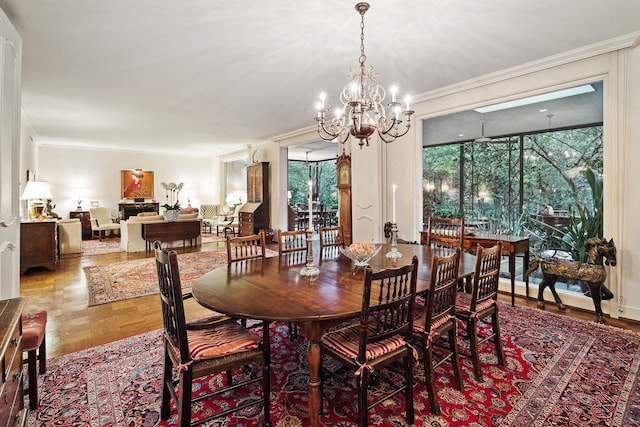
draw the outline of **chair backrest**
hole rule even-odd
[[[302,252],[307,250],[306,237],[306,231],[302,230],[286,231],[278,230],[278,251],[281,256],[283,253],[298,252]]]
[[[239,261],[252,259],[265,258],[265,237],[263,232],[247,236],[241,236],[237,237],[227,236],[227,244],[228,264]]]
[[[206,219],[215,219],[219,216],[220,206],[219,204],[203,204],[201,205],[200,206],[200,212],[201,218]]]
[[[177,256],[176,252],[162,249],[160,241],[155,241],[154,244],[157,273],[162,308],[162,312],[165,338],[171,346],[179,351],[180,359],[179,364],[185,364],[191,360],[188,347],[188,343],[180,277]]]
[[[499,241],[496,245],[489,248],[484,248],[478,244],[476,255],[476,259],[475,270],[473,280],[473,291],[471,303],[471,311],[476,311],[477,305],[489,300],[497,300],[498,287],[502,253],[502,242]]]
[[[463,248],[464,228],[464,218],[449,218],[429,217],[428,224],[427,245],[452,248]]]
[[[105,207],[98,207],[96,208],[90,208],[90,219],[97,221],[97,225],[105,224],[114,222],[111,216],[110,209]]]
[[[362,307],[359,320],[360,326],[358,361],[363,364],[366,360],[366,350],[368,345],[397,335],[403,335],[408,342],[411,337],[411,332],[413,325],[413,306],[416,294],[417,271],[418,259],[414,256],[411,263],[397,268],[382,270],[374,273],[370,267],[366,267],[365,274]]]
[[[455,306],[458,281],[459,262],[461,250],[456,248],[456,251],[450,255],[441,257],[437,256],[433,257],[431,265],[431,274],[429,291],[425,302],[426,310],[425,332],[428,334],[432,325],[439,325],[445,323],[447,320],[455,318]]]
[[[340,246],[344,247],[344,232],[343,225],[332,227],[319,227],[320,245],[321,249],[325,247],[336,246]]]

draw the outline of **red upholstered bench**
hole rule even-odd
[[[38,385],[37,376],[38,372],[37,361],[39,361],[39,373],[42,374],[46,372],[46,359],[45,332],[47,320],[47,312],[43,310],[22,315],[22,325],[23,339],[22,341],[23,351],[27,352],[28,376],[28,387],[25,391],[29,397],[29,406],[31,410],[35,410],[38,406]]]

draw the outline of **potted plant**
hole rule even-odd
[[[177,184],[172,182],[168,184],[162,181],[161,186],[165,189],[166,197],[166,203],[161,206],[165,209],[164,214],[165,220],[170,221],[177,221],[179,214],[181,208],[179,204],[179,193],[185,184],[181,183]]]

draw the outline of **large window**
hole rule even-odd
[[[512,234],[525,234],[530,236],[531,250],[534,256],[561,256],[583,261],[580,250],[586,238],[597,232],[595,226],[602,227],[601,208],[597,205],[601,202],[603,162],[603,127],[599,124],[589,126],[510,135],[479,142],[475,140],[423,147],[423,180],[424,222],[429,216],[464,217],[467,229]],[[595,182],[589,182],[587,170],[594,171]],[[600,224],[586,224],[592,221]]]

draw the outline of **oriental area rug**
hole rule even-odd
[[[441,416],[431,414],[425,385],[416,382],[414,393],[416,426],[581,426],[637,426],[640,419],[640,380],[637,375],[640,362],[640,334],[525,307],[500,303],[502,334],[506,363],[504,368],[498,365],[493,346],[487,342],[481,345],[484,383],[474,381],[468,342],[459,335],[464,391],[455,389],[453,374],[448,364],[441,365],[435,372]],[[175,406],[168,421],[159,420],[162,368],[161,330],[51,359],[42,378],[41,405],[29,415],[29,426],[175,426],[177,421]],[[307,345],[304,339],[289,340],[287,325],[272,322],[271,349],[271,419],[274,427],[305,427],[309,425],[307,405],[308,376]],[[370,426],[405,426],[403,398],[398,396],[371,410]],[[194,405],[194,420],[212,408],[244,400],[261,392],[239,391]],[[205,426],[256,426],[262,423],[262,412],[256,409],[230,415],[225,420]],[[325,404],[320,424],[327,426],[352,426],[351,422],[329,404]],[[356,400],[352,392],[333,383],[326,383],[325,390],[352,402]],[[197,380],[194,390],[199,394],[223,380],[223,375]],[[423,370],[416,364],[415,379],[423,379]]]
[[[158,285],[155,258],[147,258],[104,265],[84,267],[89,298],[88,305],[92,306],[158,293]],[[186,288],[190,287],[192,282],[207,272],[226,265],[227,261],[226,249],[220,250],[182,254],[178,254],[178,258],[182,287]],[[266,249],[266,257],[277,255],[276,251]]]
[[[82,253],[63,254],[59,258],[72,258],[76,257],[100,255],[119,252],[124,252],[124,249],[120,247],[120,239],[117,235],[113,237],[107,237],[101,240],[82,240]]]

